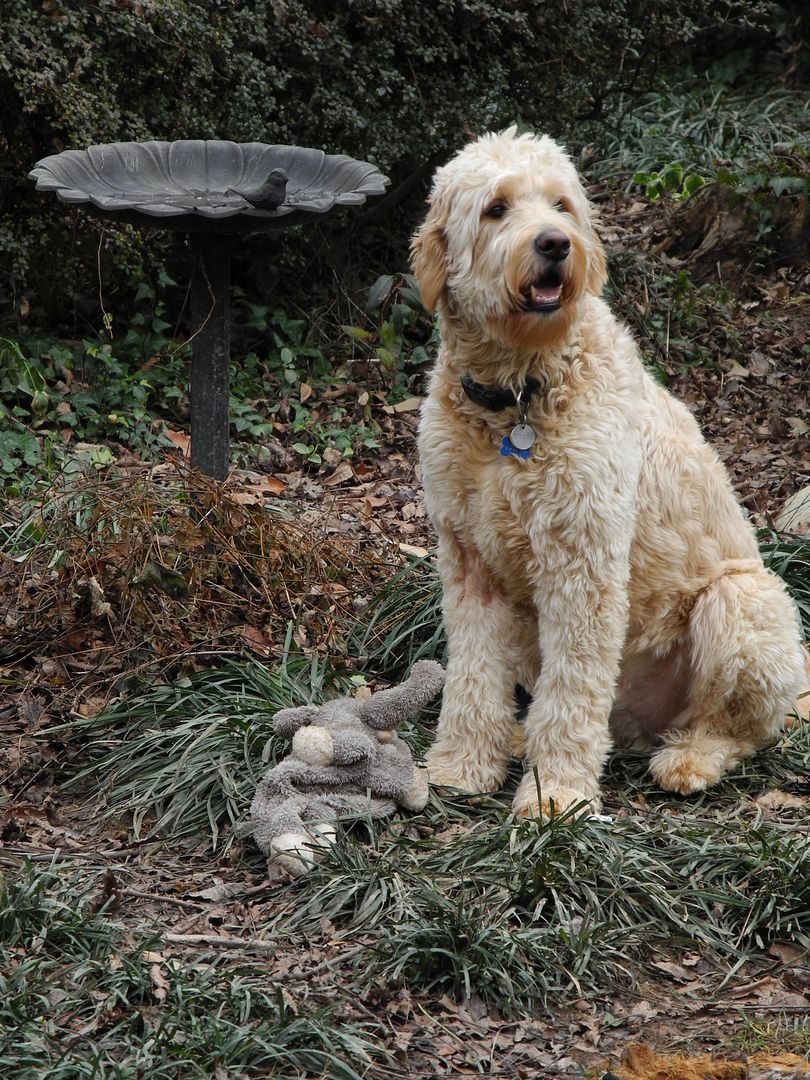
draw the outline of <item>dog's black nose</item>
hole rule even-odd
[[[538,235],[534,241],[535,249],[545,258],[555,262],[564,260],[569,255],[571,244],[569,237],[559,229],[550,229]]]

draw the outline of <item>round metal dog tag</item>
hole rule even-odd
[[[533,444],[536,437],[535,431],[527,424],[518,424],[512,430],[510,434],[510,441],[515,448],[522,450],[528,450]]]

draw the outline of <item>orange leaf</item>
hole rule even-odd
[[[165,428],[164,433],[170,441],[182,451],[184,457],[190,457],[190,444],[191,440],[189,434],[184,432]]]

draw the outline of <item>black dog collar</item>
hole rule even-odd
[[[476,382],[467,374],[460,376],[460,382],[463,390],[471,401],[490,410],[496,412],[518,405],[517,397],[512,390],[491,388]],[[521,405],[525,408],[533,396],[540,388],[540,382],[532,378],[528,378],[521,392]]]

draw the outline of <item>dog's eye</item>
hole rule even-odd
[[[553,209],[559,212],[568,212],[569,208],[567,202],[563,199],[559,199],[553,204]]]
[[[506,203],[498,202],[491,205],[485,212],[485,216],[494,219],[499,219],[503,217],[507,210]]]

